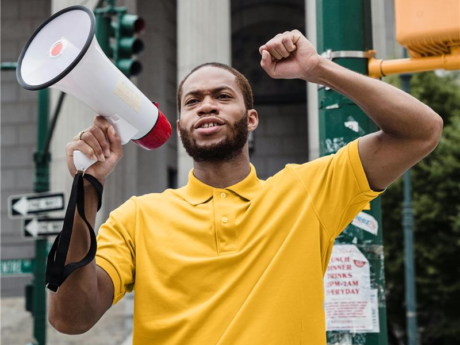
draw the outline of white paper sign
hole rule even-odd
[[[380,333],[379,323],[378,296],[378,290],[376,289],[372,289],[370,290],[370,294],[372,305],[372,322],[373,326],[371,330],[365,330],[361,332],[365,333]]]
[[[375,235],[377,235],[378,231],[378,225],[379,227],[377,220],[372,216],[364,212],[360,212],[354,219],[352,222],[352,225],[356,226],[362,229]]]
[[[376,327],[373,315],[373,306],[374,294],[370,288],[370,269],[368,260],[355,245],[336,245],[333,249],[327,270],[324,278],[325,298],[326,331],[341,330],[345,330],[353,332],[373,332]]]

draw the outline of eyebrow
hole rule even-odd
[[[214,94],[224,90],[229,90],[235,93],[235,90],[229,86],[220,86],[209,90]],[[196,90],[192,90],[186,93],[183,98],[185,99],[187,96],[192,95],[201,95],[207,89],[198,89]]]

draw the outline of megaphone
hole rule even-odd
[[[171,126],[166,118],[158,108],[157,104],[153,104],[124,74],[120,72],[104,53],[99,45],[95,36],[95,17],[92,11],[83,6],[71,6],[56,13],[48,19],[38,28],[27,42],[20,55],[16,72],[19,84],[24,88],[30,90],[38,90],[51,87],[72,95],[84,103],[97,113],[105,117],[114,127],[121,139],[123,145],[131,140],[141,147],[148,149],[154,149],[165,143],[171,135]],[[74,151],[74,163],[77,170],[84,171],[97,161],[89,159],[79,151]]]

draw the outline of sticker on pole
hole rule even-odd
[[[373,234],[373,235],[377,235],[378,233],[378,229],[379,225],[376,219],[372,216],[364,212],[360,212],[354,219],[351,224],[363,230]]]
[[[374,332],[378,332],[379,327],[378,320],[378,308],[375,297],[376,293],[370,287],[370,267],[367,259],[355,245],[335,245],[333,249],[327,270],[324,278],[325,298],[326,330],[331,331]]]

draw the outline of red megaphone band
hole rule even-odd
[[[153,127],[145,136],[139,139],[132,141],[142,147],[149,150],[155,149],[159,147],[165,143],[171,136],[172,128],[168,120],[160,110],[157,102],[152,102],[158,109],[158,118],[155,125]]]

